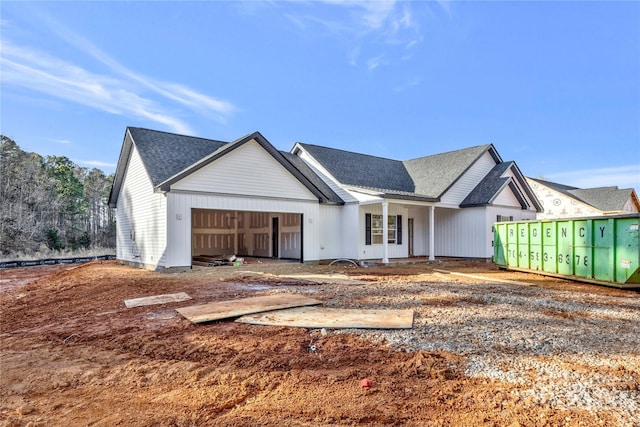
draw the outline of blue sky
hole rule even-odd
[[[25,149],[44,155],[65,155],[78,164],[113,173],[127,125],[230,141],[257,130],[280,150],[289,150],[297,141],[403,160],[493,142],[504,160],[515,160],[525,175],[582,187],[613,185],[640,190],[640,2],[512,1],[459,2],[455,1],[373,2],[332,0],[328,1],[166,2],[1,2],[1,91],[0,130]]]

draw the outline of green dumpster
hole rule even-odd
[[[640,288],[640,214],[623,215],[568,219],[507,222],[496,223],[494,227],[494,254],[493,261],[499,266],[510,269],[537,273],[624,288]]]

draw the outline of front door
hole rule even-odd
[[[278,258],[279,256],[279,218],[277,217],[273,217],[272,220],[272,257],[274,258]]]

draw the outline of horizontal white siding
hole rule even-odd
[[[441,198],[439,205],[447,205],[456,206],[460,204],[465,198],[477,185],[496,164],[496,163],[492,156],[487,152],[479,158]]]
[[[176,183],[171,186],[171,190],[178,190],[224,194],[249,195],[253,196],[310,200],[319,200],[305,186],[257,143],[253,140],[246,143]]]
[[[142,264],[150,268],[154,268],[162,264],[166,245],[166,201],[164,195],[155,193],[137,150],[134,145],[117,204],[117,259],[124,261]]]

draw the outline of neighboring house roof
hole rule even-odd
[[[632,189],[620,189],[616,186],[611,186],[609,187],[591,188],[570,190],[570,193],[574,195],[581,200],[605,212],[612,211],[621,211],[632,194]]]
[[[611,212],[622,211],[628,200],[634,196],[634,189],[620,189],[616,186],[612,186],[592,188],[587,188],[583,189],[543,180],[540,179],[528,178],[540,184],[555,190],[567,196],[587,204],[603,212]]]
[[[416,187],[415,192],[424,195],[434,197],[440,197],[488,150],[496,162],[503,162],[492,144],[487,144],[467,148],[424,157],[408,160],[403,163],[411,177],[413,178]]]
[[[181,135],[147,129],[128,127],[126,133],[115,176],[109,200],[110,206],[115,207],[123,181],[127,163],[133,146],[137,148],[145,168],[155,188],[161,191],[168,191],[171,185],[253,139],[260,145],[284,167],[314,194],[323,203],[344,204],[341,199],[323,183],[321,190],[302,172],[280,152],[276,149],[258,132],[251,133],[233,142],[225,142]]]
[[[555,190],[563,193],[569,195],[568,191],[578,189],[578,187],[575,187],[562,184],[548,181],[540,179],[536,179],[528,177],[530,179]]]

